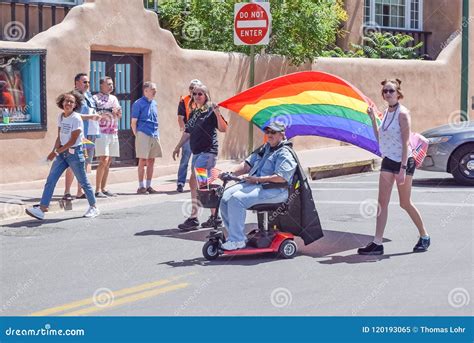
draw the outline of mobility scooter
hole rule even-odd
[[[202,251],[204,257],[208,260],[215,260],[221,255],[246,255],[266,253],[277,253],[280,257],[288,259],[294,257],[297,252],[297,246],[294,240],[294,235],[286,232],[280,232],[276,226],[269,228],[268,219],[268,214],[271,213],[271,215],[282,214],[287,210],[289,204],[285,203],[265,204],[259,204],[252,206],[249,210],[256,211],[258,220],[258,228],[247,234],[247,247],[236,250],[223,250],[220,245],[226,241],[224,233],[220,230],[216,223],[213,229],[207,237],[208,241],[204,245]],[[209,189],[198,189],[198,198],[204,208],[216,208],[215,219],[218,215],[220,202],[225,189],[229,181],[241,182],[241,179],[229,173],[223,173],[219,177],[223,182],[223,186],[210,184]]]

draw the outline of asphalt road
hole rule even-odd
[[[183,221],[188,210],[189,193],[144,196],[140,201],[122,202],[103,208],[101,217],[90,220],[81,218],[82,212],[74,211],[50,214],[45,221],[27,220],[3,222],[0,230],[1,258],[0,270],[1,288],[0,315],[88,315],[92,316],[139,315],[199,315],[209,316],[220,315],[413,316],[459,316],[472,315],[473,275],[472,263],[474,218],[474,195],[472,188],[456,186],[448,174],[417,171],[412,199],[420,210],[433,241],[428,253],[414,254],[412,249],[417,240],[417,231],[407,215],[398,205],[398,193],[394,191],[385,238],[385,255],[369,257],[356,255],[356,249],[370,241],[374,232],[378,173],[359,174],[311,182],[317,207],[325,232],[324,238],[306,247],[298,238],[299,254],[292,260],[277,259],[272,255],[237,257],[222,257],[212,262],[206,261],[200,253],[208,230],[187,233],[177,233],[176,225]],[[249,212],[248,223],[256,223],[256,216]],[[208,214],[205,209],[200,218],[205,219]]]

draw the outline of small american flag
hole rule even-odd
[[[221,172],[221,170],[217,168],[212,168],[210,172],[208,183],[210,184],[214,182],[218,177]]]

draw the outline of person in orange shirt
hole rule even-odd
[[[184,132],[186,123],[189,119],[191,111],[195,107],[192,101],[192,94],[193,90],[196,85],[200,85],[203,83],[199,80],[195,79],[190,82],[189,87],[189,94],[181,97],[179,102],[177,114],[178,114],[178,122],[181,133]],[[182,146],[181,157],[177,177],[177,192],[183,192],[187,177],[188,166],[190,158],[192,154],[189,141],[188,141]]]

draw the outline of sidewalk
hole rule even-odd
[[[298,157],[308,175],[313,179],[318,179],[377,169],[380,162],[378,157],[362,149],[352,146],[340,146],[301,151],[298,152]],[[45,180],[0,185],[0,221],[10,219],[28,217],[23,210],[27,207],[39,203]],[[100,208],[107,204],[128,203],[136,204],[148,197],[162,200],[162,197],[157,198],[153,195],[137,195],[137,167],[127,167],[118,169],[111,169],[109,177],[109,189],[120,196],[117,197],[97,200]],[[87,210],[88,204],[86,200],[63,201],[61,198],[64,192],[64,176],[58,182],[49,212],[69,210]],[[158,177],[153,180],[152,186],[164,196],[177,194],[176,189],[176,174],[173,169],[177,168],[165,168],[162,173],[167,175]],[[223,171],[230,171],[237,165],[238,161],[224,160],[218,162],[216,167]],[[73,182],[72,194],[74,197],[76,190],[76,182]],[[94,184],[95,176],[95,171],[89,176]],[[190,190],[186,187],[185,192]]]

